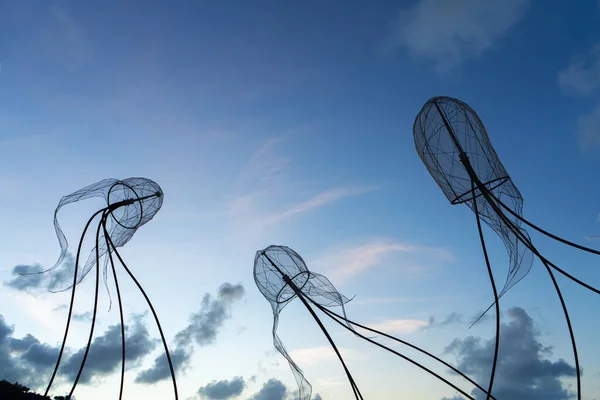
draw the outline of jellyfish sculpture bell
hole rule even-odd
[[[76,378],[67,397],[71,398],[83,371],[92,341],[97,312],[101,263],[103,263],[103,277],[106,286],[108,277],[108,266],[110,265],[117,295],[120,316],[122,349],[121,375],[119,399],[123,398],[123,389],[126,351],[125,342],[125,328],[121,295],[117,275],[114,255],[141,292],[151,310],[160,333],[170,370],[176,399],[179,399],[173,366],[159,319],[149,298],[139,282],[124,261],[118,250],[128,242],[139,228],[148,222],[155,216],[162,206],[164,195],[159,185],[154,181],[144,178],[128,178],[123,180],[113,179],[105,179],[63,197],[60,201],[54,213],[54,225],[61,249],[61,253],[55,265],[42,273],[49,273],[58,267],[66,257],[68,242],[58,222],[58,212],[65,205],[93,197],[103,197],[107,205],[94,213],[85,225],[78,244],[72,285],[62,290],[71,290],[71,299],[63,341],[55,367],[45,393],[46,397],[55,379],[65,347],[72,316],[77,285],[94,269],[96,278],[94,302],[90,332],[83,358]],[[91,223],[98,218],[98,224],[95,230],[95,246],[91,251],[85,263],[81,263],[81,252],[84,239]]]
[[[309,312],[324,334],[332,347],[343,367],[356,399],[364,399],[357,385],[332,338],[313,308],[315,307],[331,319],[360,338],[410,362],[448,385],[469,399],[475,400],[472,396],[462,390],[428,368],[392,349],[356,331],[355,327],[380,335],[412,348],[449,368],[467,380],[485,393],[484,389],[466,375],[449,364],[430,353],[405,341],[355,322],[347,318],[344,305],[351,300],[340,294],[330,281],[323,275],[310,271],[300,255],[288,247],[272,245],[264,249],[257,251],[254,261],[254,279],[259,290],[272,306],[274,317],[272,332],[275,347],[287,360],[298,383],[300,400],[310,400],[312,388],[298,365],[294,362],[277,333],[280,311],[294,299],[298,298]],[[332,312],[329,307],[340,306],[342,310],[342,315]]]
[[[496,310],[496,344],[488,392],[491,396],[498,354],[500,321],[499,300],[508,290],[529,273],[535,256],[542,262],[550,276],[560,301],[570,334],[576,369],[578,399],[581,400],[581,380],[577,349],[568,311],[553,271],[556,271],[599,295],[599,290],[574,277],[544,257],[533,244],[522,224],[564,244],[600,256],[598,251],[576,244],[544,230],[522,216],[523,198],[505,169],[491,144],[484,125],[473,109],[460,100],[448,97],[433,97],[426,102],[416,117],[413,127],[413,132],[416,149],[426,167],[451,204],[465,204],[475,213],[482,247],[494,295],[493,305]],[[510,263],[507,277],[501,290],[497,290],[494,280],[481,226],[481,220],[500,236],[509,254]]]

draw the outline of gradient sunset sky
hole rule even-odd
[[[43,392],[55,362],[66,319],[69,293],[48,293],[64,284],[59,270],[34,279],[19,277],[18,272],[52,267],[60,252],[52,220],[59,198],[104,178],[146,177],[160,184],[165,194],[162,210],[120,251],[154,303],[171,350],[180,356],[177,371],[180,399],[290,400],[298,388],[285,359],[273,349],[271,308],[253,283],[253,254],[271,244],[286,245],[300,253],[311,270],[326,275],[345,297],[356,296],[345,308],[350,318],[410,341],[466,369],[481,385],[487,385],[494,331],[493,313],[469,330],[468,326],[493,300],[473,213],[465,206],[451,206],[414,151],[412,121],[426,100],[439,94],[462,99],[477,111],[501,160],[524,197],[524,216],[551,231],[586,246],[599,247],[600,230],[600,2],[592,0],[573,2],[520,0],[314,1],[0,1],[0,379],[19,382]],[[550,279],[538,261],[529,275],[502,298],[503,337],[496,388],[497,399],[517,386],[521,400],[567,400],[574,394],[573,358],[566,324]],[[458,393],[408,363],[366,343],[331,322],[326,321],[366,399],[450,400]],[[282,310],[278,334],[312,386],[314,400],[352,399],[353,395],[342,368],[309,312],[297,300]],[[127,400],[173,398],[171,383],[161,373],[159,334],[141,294],[120,270],[130,350],[124,393]],[[95,339],[83,379],[74,394],[80,400],[117,398],[120,355],[119,312],[102,287]],[[559,276],[575,329],[583,373],[583,400],[600,398],[600,353],[597,345],[600,298]],[[91,274],[78,290],[76,315],[53,395],[67,392],[89,331],[94,284]],[[530,233],[544,255],[581,279],[600,286],[599,260]],[[72,251],[90,214],[105,205],[99,198],[64,207],[58,214]],[[494,273],[501,284],[507,275],[508,258],[500,240],[486,227]],[[385,343],[421,361],[470,393],[474,387],[445,369],[396,344]],[[190,335],[185,344],[175,338],[182,331]]]

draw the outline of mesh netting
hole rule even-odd
[[[152,219],[161,207],[164,195],[159,185],[153,181],[145,178],[128,178],[123,180],[113,179],[105,179],[62,197],[54,213],[54,227],[62,250],[56,264],[47,271],[57,268],[65,258],[68,247],[68,242],[58,222],[58,212],[65,205],[93,197],[103,197],[106,201],[110,215],[107,226],[112,245],[117,248],[126,244],[133,236],[137,229]],[[97,260],[95,247],[93,248],[85,264],[78,272],[78,282],[80,282],[95,265]],[[98,252],[99,258],[107,254],[108,248],[105,240],[99,240]],[[108,257],[106,257],[104,263],[104,276],[106,279],[106,272]],[[99,237],[103,237],[102,230]]]
[[[299,296],[325,307],[341,306],[345,317],[344,304],[351,300],[340,294],[330,281],[322,275],[309,271],[302,257],[293,250],[285,246],[272,245],[257,252],[254,261],[254,277],[257,287],[272,306],[274,317],[272,333],[275,348],[287,359],[298,384],[300,400],[310,400],[312,388],[299,367],[291,358],[277,333],[280,312],[290,301]],[[348,327],[352,328],[346,320]]]
[[[533,254],[517,237],[511,228],[518,230],[529,239],[527,232],[521,226],[521,221],[512,215],[498,214],[498,199],[509,207],[518,215],[522,215],[523,198],[506,171],[492,146],[483,123],[473,109],[460,100],[447,97],[434,97],[426,102],[417,116],[413,126],[414,139],[417,152],[432,176],[450,202],[454,204],[466,203],[491,228],[502,238],[510,258],[510,267],[504,286],[499,295],[501,296],[528,273],[533,262]],[[471,172],[466,165],[470,165]]]

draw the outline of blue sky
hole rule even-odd
[[[24,384],[44,386],[30,377],[49,373],[48,365],[6,346],[31,334],[49,354],[62,338],[68,294],[49,294],[45,281],[23,290],[12,285],[15,265],[51,267],[60,252],[51,219],[60,197],[101,179],[143,176],[158,182],[165,192],[164,206],[153,220],[141,228],[121,252],[155,304],[170,345],[176,347],[175,335],[199,319],[215,328],[214,334],[189,344],[187,363],[178,373],[181,398],[210,398],[220,387],[244,399],[282,400],[296,389],[291,370],[271,345],[271,310],[251,278],[254,252],[271,244],[287,245],[302,255],[311,269],[327,276],[345,296],[357,296],[347,307],[350,318],[386,330],[458,364],[472,360],[494,334],[491,318],[468,330],[469,320],[489,305],[492,297],[473,214],[465,207],[450,205],[416,154],[412,136],[412,122],[425,101],[436,94],[457,97],[471,105],[482,118],[494,147],[524,197],[524,215],[547,229],[580,243],[597,246],[585,237],[599,234],[600,193],[595,184],[600,157],[600,3],[520,0],[476,1],[421,0],[364,2],[191,2],[25,2],[0,1],[0,219],[2,223],[0,262],[0,313],[10,330],[0,345],[0,352]],[[576,383],[560,360],[573,365],[566,326],[550,281],[538,262],[528,277],[509,292],[501,302],[506,329],[532,345],[552,346],[551,352],[531,352],[529,360],[565,368],[542,378],[558,386],[555,399],[566,399]],[[424,373],[329,324],[366,398],[378,400],[406,397],[413,399],[451,398],[455,393]],[[281,315],[280,336],[321,398],[350,399],[351,390],[323,335],[300,304],[293,303]],[[127,372],[126,397],[132,399],[171,398],[170,382],[134,383],[161,353],[156,329],[139,292],[121,275],[132,340],[138,339],[139,356]],[[600,397],[595,321],[589,319],[600,307],[597,297],[560,277],[576,331],[583,370],[583,399]],[[532,234],[541,252],[581,278],[599,285],[594,259]],[[78,293],[77,314],[69,341],[69,354],[76,354],[86,340],[89,322],[84,313],[91,310],[93,283],[89,276]],[[119,386],[110,364],[77,388],[76,397],[93,400],[117,395]],[[61,224],[73,246],[89,214],[104,205],[97,198],[61,209]],[[110,326],[118,322],[118,310],[108,311],[108,297],[103,290],[96,334],[110,346]],[[508,259],[500,241],[489,229],[487,235],[497,280],[505,278]],[[236,296],[226,297],[220,290],[225,282],[239,289]],[[221,319],[204,321],[211,307],[222,309]],[[68,390],[68,374],[59,379],[56,395]],[[428,363],[470,392],[470,385]],[[485,364],[471,374],[485,384]],[[550,398],[534,385],[530,399]],[[480,339],[481,348],[466,346],[469,335]],[[507,374],[498,382],[511,382]]]

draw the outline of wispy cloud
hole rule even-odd
[[[578,120],[578,136],[580,149],[585,150],[593,150],[600,149],[600,104],[599,102],[590,114],[580,116]]]
[[[359,187],[338,187],[318,194],[308,200],[295,204],[280,212],[271,214],[266,217],[266,221],[270,223],[275,223],[298,214],[305,213],[313,210],[333,203],[341,199],[362,194],[376,189],[375,185]]]
[[[256,150],[240,173],[233,187],[234,194],[228,204],[228,214],[231,221],[237,226],[243,226],[245,232],[252,231],[255,236],[259,234],[262,229],[270,228],[282,222],[297,216],[311,212],[323,207],[331,205],[343,199],[367,193],[376,189],[376,185],[340,185],[320,191],[306,194],[307,190],[298,190],[298,183],[291,183],[290,160],[283,146],[288,139],[285,135],[269,139]],[[306,186],[317,185],[312,183]]]
[[[309,267],[317,272],[322,273],[329,277],[334,284],[339,284],[369,269],[377,267],[386,262],[395,262],[404,270],[410,269],[417,270],[429,269],[423,263],[439,264],[440,261],[445,262],[453,260],[452,254],[444,249],[420,246],[380,239],[376,239],[360,245],[353,245],[328,251],[325,256],[309,262]],[[400,263],[397,259],[398,255],[403,255],[403,259]],[[416,255],[420,260],[413,259]]]
[[[389,51],[404,46],[413,57],[434,61],[437,72],[448,72],[462,64],[466,59],[477,57],[489,48],[524,17],[530,5],[531,0],[490,0],[486,1],[472,0],[449,1],[443,0],[420,0],[401,12],[386,45]]]
[[[558,73],[558,82],[561,88],[566,92],[573,95],[584,97],[589,96],[595,91],[600,89],[600,43],[598,43],[586,54],[580,54],[572,57],[567,67]]]
[[[299,365],[305,366],[316,365],[329,361],[333,361],[337,359],[337,356],[334,350],[329,346],[320,346],[316,347],[297,349],[289,352],[290,357]],[[356,351],[350,348],[338,347],[338,349],[344,359],[350,359],[359,357]]]
[[[93,52],[91,44],[83,28],[71,17],[66,9],[58,5],[53,5],[50,9],[50,13],[52,21],[48,35],[45,39],[47,42],[49,50],[59,63],[72,70],[73,70],[91,61],[93,57]]]
[[[600,42],[590,49],[589,53],[577,55],[571,58],[569,65],[558,73],[558,82],[561,88],[564,92],[575,96],[587,98],[598,101],[600,92]],[[594,109],[588,114],[583,115],[579,117],[577,122],[579,146],[581,150],[595,150],[600,149],[600,103],[597,103]]]
[[[425,327],[429,324],[427,321],[414,319],[389,319],[391,320],[386,320],[379,323],[372,323],[367,325],[371,328],[385,333],[392,334],[409,334],[421,329]]]
[[[352,306],[361,305],[386,304],[403,303],[429,302],[436,301],[440,300],[442,298],[436,297],[374,297],[370,298],[366,297],[357,298],[352,301]]]

